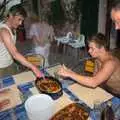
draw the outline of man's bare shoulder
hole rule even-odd
[[[108,59],[107,62],[106,60],[104,64],[108,64],[106,65],[110,66],[117,68],[120,67],[120,60],[115,57],[110,58],[112,59]]]
[[[114,60],[114,61],[116,65],[116,67],[120,67],[120,58],[119,60],[116,56]]]
[[[0,28],[0,34],[9,34],[9,32],[7,28]]]
[[[2,42],[5,37],[9,37],[10,35],[9,31],[5,28],[0,28],[0,39]]]

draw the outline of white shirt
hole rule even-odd
[[[0,68],[4,68],[7,67],[13,63],[13,59],[11,55],[5,45],[1,40],[0,43]],[[0,30],[2,28],[6,28],[9,32],[12,37],[12,41],[10,42],[13,42],[15,45],[16,41],[16,35],[13,35],[12,31],[11,30],[6,24],[2,23],[0,23]]]

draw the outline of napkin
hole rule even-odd
[[[89,107],[93,108],[94,104],[94,102],[99,100],[100,103],[104,102],[112,98],[113,96],[109,93],[102,89],[103,88],[98,87],[94,89],[82,86],[79,84],[76,83],[72,85],[67,88],[72,91],[79,99],[86,103]]]
[[[19,90],[18,90],[16,85],[11,85],[10,87],[6,87],[6,88],[0,90],[0,105],[4,106],[1,108],[0,107],[0,112],[14,107],[22,103],[21,99],[20,98],[20,94]],[[5,101],[7,102],[4,102]]]
[[[13,75],[13,77],[15,81],[15,82],[17,85],[24,84],[24,83],[34,81],[36,78],[32,71],[27,71],[29,72],[23,72],[19,74],[15,75]]]

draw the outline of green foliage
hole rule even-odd
[[[6,5],[11,1],[13,0],[7,0],[9,1],[4,0],[3,1],[0,5],[0,19],[1,21],[4,17],[4,14],[6,10]]]
[[[64,12],[60,3],[60,0],[57,0],[51,3],[51,5],[52,17],[51,18],[54,24],[59,24],[64,22],[65,21],[65,17]]]
[[[4,18],[7,6],[9,3],[10,2],[14,0],[3,0],[2,4],[1,2],[0,5],[0,20],[1,22]],[[25,2],[24,2],[19,3],[23,6],[27,4],[26,0]]]

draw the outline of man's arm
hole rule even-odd
[[[10,34],[8,30],[6,29],[2,29],[0,33],[0,36],[2,41],[0,42],[4,42],[5,45],[12,56],[12,57],[18,61],[23,65],[29,68],[34,72],[37,77],[40,77],[41,76],[40,71],[36,68],[38,67],[36,67],[25,59],[26,58],[19,53],[11,39],[12,39]]]
[[[111,76],[115,69],[115,62],[111,60],[110,60],[108,61],[107,61],[101,69],[97,72],[95,76],[91,77],[87,76],[83,76],[76,73],[64,67],[64,66],[61,68],[60,69],[58,72],[58,74],[66,77],[70,77],[74,79],[79,83],[86,86],[95,88],[96,87],[105,81],[109,79],[110,75]]]

